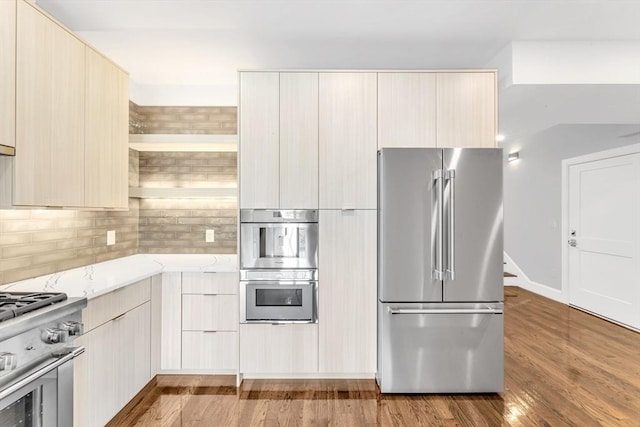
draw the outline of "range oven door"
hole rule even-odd
[[[283,322],[300,323],[315,323],[317,319],[317,282],[313,281],[297,282],[284,282],[280,281],[266,282],[250,282],[243,282],[241,305],[241,318],[244,323],[279,323]]]
[[[241,257],[240,261],[242,269],[313,269],[317,268],[318,223],[242,223],[240,227],[241,241]]]
[[[37,362],[33,365],[12,373],[10,379],[0,390],[0,426],[43,427],[73,426],[73,359],[85,351],[83,347],[69,349],[68,353],[58,356],[53,356]]]

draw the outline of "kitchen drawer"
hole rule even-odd
[[[182,330],[203,331],[236,331],[238,327],[238,298],[234,295],[216,295],[212,294],[202,295],[189,294],[182,297]]]
[[[241,372],[253,374],[263,374],[268,373],[279,374],[302,373],[318,373],[318,324],[240,324]]]
[[[96,298],[89,300],[87,306],[82,313],[84,328],[87,332],[104,323],[119,316],[124,313],[150,300],[150,289],[151,277],[141,281],[128,285]]]
[[[203,369],[221,371],[233,371],[237,370],[237,354],[238,350],[237,337],[237,332],[228,332],[184,331],[182,335],[182,369]]]
[[[238,287],[239,277],[237,272],[230,273],[182,273],[182,294],[227,294],[236,295],[238,292]]]

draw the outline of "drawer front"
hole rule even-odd
[[[236,295],[238,292],[239,272],[234,272],[230,273],[182,273],[182,292],[185,294],[223,294]]]
[[[226,370],[233,371],[237,370],[237,354],[238,350],[237,337],[237,332],[215,332],[193,331],[184,331],[182,335],[182,369],[201,369],[221,371]]]
[[[237,331],[238,325],[238,298],[234,295],[212,295],[214,294],[200,295],[191,294],[182,296],[182,329],[185,331],[189,330],[196,331]]]
[[[109,293],[88,301],[87,306],[82,313],[84,328],[86,332],[91,330],[150,300],[150,287],[151,277],[115,290]]]
[[[241,324],[240,329],[240,341],[241,355],[240,366],[243,373],[259,374],[272,373],[277,374],[300,373],[318,373],[318,324],[281,324],[277,325],[265,324]]]

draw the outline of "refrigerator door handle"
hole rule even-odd
[[[443,215],[443,196],[444,188],[443,190],[444,172],[441,168],[432,172],[432,179],[435,183],[436,189],[436,214],[437,218],[436,241],[436,251],[435,249],[436,259],[435,268],[433,272],[435,280],[444,280],[443,244],[443,230],[444,226]]]
[[[503,314],[503,309],[497,308],[480,308],[468,309],[442,308],[420,309],[394,309],[389,306],[388,310],[390,314]]]
[[[451,281],[455,281],[455,173],[455,169],[448,169],[445,175],[445,179],[448,181],[449,197],[449,201],[448,212],[449,216],[448,221],[448,251],[447,272]]]

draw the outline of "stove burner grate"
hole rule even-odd
[[[8,292],[0,292],[0,322],[17,317],[40,308],[66,300],[67,296],[63,293],[42,293],[20,292],[6,293]]]

